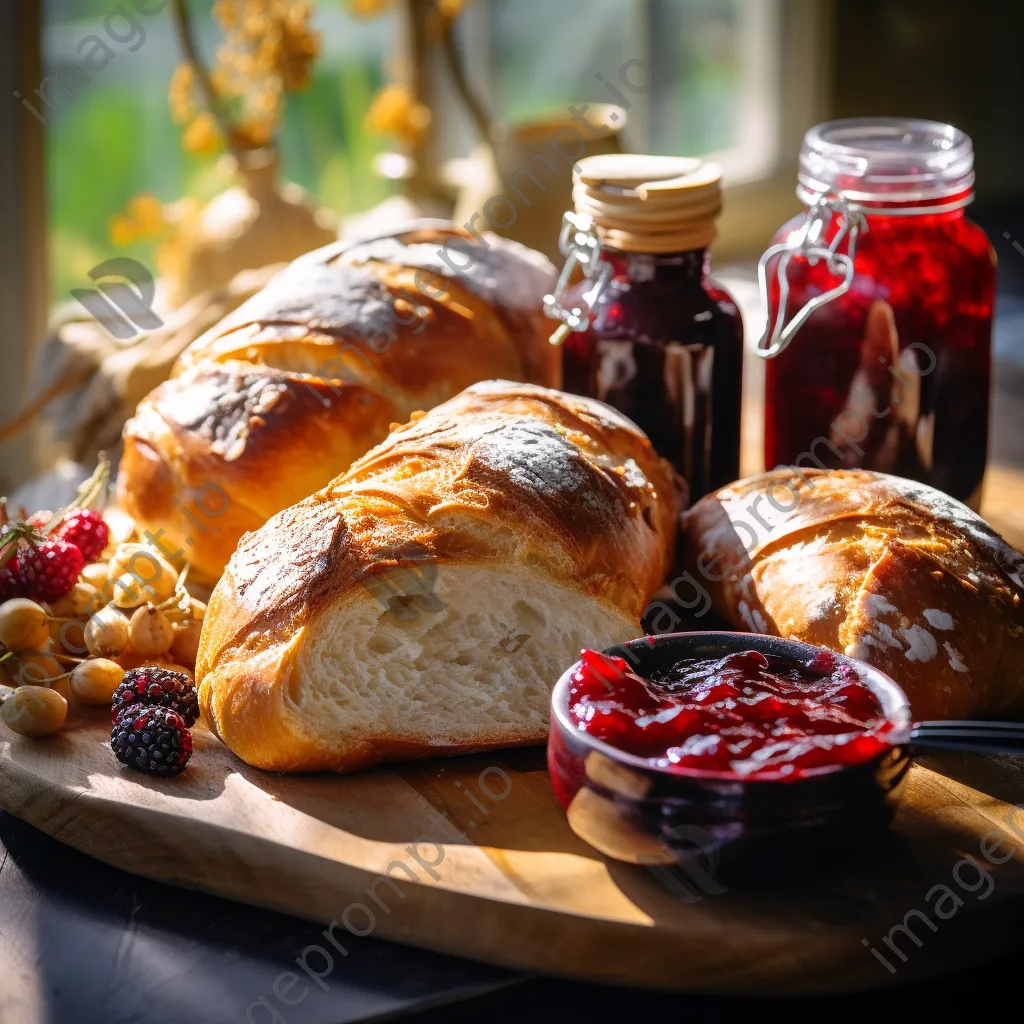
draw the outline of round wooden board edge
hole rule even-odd
[[[752,996],[849,994],[940,976],[953,969],[989,960],[994,955],[979,943],[959,948],[957,956],[930,957],[928,971],[910,970],[895,979],[876,967],[852,929],[840,948],[849,953],[843,960],[823,962],[822,951],[839,945],[809,943],[800,951],[779,947],[773,955],[738,964],[736,955],[717,958],[704,946],[700,960],[692,961],[693,949],[680,949],[678,942],[652,943],[647,926],[561,912],[555,909],[506,901],[494,896],[409,881],[397,913],[377,914],[373,937],[516,970],[554,975],[582,981],[665,990]],[[179,845],[167,845],[166,832],[153,826],[156,818],[180,819],[156,810],[118,801],[69,786],[56,786],[25,768],[12,755],[13,743],[0,743],[0,807],[57,840],[118,869],[156,881],[307,919],[322,926],[338,921],[380,875],[353,864],[327,860],[283,844],[206,821],[193,820]],[[284,870],[292,880],[313,878],[303,859],[331,872],[330,891],[290,888],[290,899],[268,897],[267,875]],[[203,880],[211,849],[237,867],[212,882]],[[480,903],[501,904],[500,941],[496,941]],[[417,925],[426,917],[444,923],[427,938]],[[111,838],[128,828],[136,845],[130,850]],[[1002,911],[1015,914],[1017,904]]]

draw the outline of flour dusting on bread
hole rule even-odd
[[[716,554],[723,579],[706,581],[716,610],[736,626],[800,639],[862,658],[889,674],[908,691],[916,715],[931,718],[1024,714],[1024,612],[1021,602],[1023,559],[972,510],[930,487],[882,474],[852,470],[779,470],[735,483],[699,501],[683,518],[691,562],[701,554]],[[770,496],[793,495],[783,513],[770,506]]]

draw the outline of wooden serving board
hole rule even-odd
[[[808,864],[798,879],[710,893],[696,885],[684,889],[675,878],[607,860],[573,836],[553,797],[539,748],[419,763],[352,776],[279,776],[248,768],[201,727],[195,731],[196,753],[188,771],[174,780],[154,780],[119,766],[108,747],[109,721],[101,711],[71,720],[59,735],[37,742],[4,732],[0,745],[0,803],[5,809],[88,854],[131,872],[323,921],[342,921],[355,931],[509,966],[603,981],[673,988],[767,993],[859,990],[933,976],[1008,950],[1024,936],[1024,811],[1019,812],[1020,837],[1011,830],[1012,802],[1024,798],[1021,763],[960,755],[913,769],[896,825],[855,858],[836,866]],[[881,941],[912,909],[929,910],[928,891],[944,883],[963,904],[948,896],[934,930],[913,914],[908,920],[919,941],[895,932],[905,963]],[[1014,854],[1000,866],[983,860],[982,838],[993,831],[1005,839],[995,856]],[[326,958],[314,949],[306,956],[311,972],[330,972]],[[990,873],[985,877],[960,860],[968,853]],[[886,957],[895,974],[872,955],[862,939]],[[342,955],[322,936],[318,942],[333,958]],[[343,924],[332,935],[344,947]]]
[[[932,977],[1009,951],[1024,940],[1024,810],[1012,812],[1024,795],[1024,760],[960,754],[930,758],[912,769],[895,825],[843,864],[807,864],[794,878],[711,893],[684,879],[610,861],[573,836],[551,792],[541,748],[419,763],[345,777],[272,775],[245,766],[200,726],[194,732],[196,752],[188,771],[174,780],[152,780],[118,765],[108,746],[109,715],[101,710],[72,717],[58,736],[35,742],[0,729],[0,806],[58,839],[129,872],[338,925],[331,934],[343,946],[345,924],[355,931],[508,966],[602,981],[672,988],[757,993],[849,992]],[[1013,544],[1024,546],[1024,474],[993,466],[988,475],[985,513]],[[984,859],[985,838],[1004,841],[990,856],[1014,855],[1000,865]],[[314,949],[305,960],[312,973],[327,970],[327,960]],[[342,955],[326,936],[319,938],[327,956]],[[969,855],[988,872],[981,876],[964,856]]]

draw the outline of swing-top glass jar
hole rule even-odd
[[[554,294],[545,298],[545,313],[563,322],[551,340],[563,343],[563,387],[569,392],[595,397],[617,408],[640,426],[656,448],[686,478],[692,500],[737,478],[739,465],[742,352],[742,322],[732,298],[709,278],[709,246],[715,235],[721,200],[719,167],[691,158],[608,153],[584,159],[574,167],[574,211],[565,214],[560,248],[569,257]]]
[[[798,195],[807,211],[782,227],[760,263],[760,280],[769,322],[758,352],[766,358],[765,461],[768,468],[780,465],[859,468],[888,472],[926,482],[978,508],[987,448],[992,313],[995,293],[995,255],[983,231],[965,217],[964,209],[974,197],[973,147],[969,137],[951,126],[923,120],[881,118],[832,121],[807,132],[800,156]]]

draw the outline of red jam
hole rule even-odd
[[[638,676],[623,659],[584,650],[569,689],[569,719],[579,730],[663,769],[723,772],[743,777],[771,775],[798,779],[810,770],[861,763],[873,758],[890,746],[885,738],[890,729],[879,701],[852,666],[824,650],[807,663],[748,650],[718,659],[685,659],[650,680]]]
[[[821,464],[828,468],[866,468],[923,481],[977,508],[986,459],[990,381],[990,342],[995,291],[994,256],[984,232],[958,210],[933,215],[901,216],[872,215],[858,242],[852,290],[814,312],[786,350],[766,363],[765,466]],[[837,283],[824,262],[795,259],[789,264],[787,317]],[[775,273],[769,275],[772,315],[779,311],[779,284]],[[802,223],[802,216],[782,227],[775,241],[785,241]],[[826,230],[827,241],[834,236],[838,223],[834,217]]]
[[[733,299],[710,278],[708,250],[659,255],[622,253],[604,249],[601,257],[615,269],[605,293],[593,307],[594,323],[587,331],[570,334],[563,346],[563,386],[566,391],[598,398],[630,417],[647,435],[658,452],[687,480],[692,501],[733,481],[739,476],[740,416],[742,389],[742,320]],[[571,303],[581,304],[587,281],[570,291]]]
[[[805,135],[799,158],[798,190],[807,213],[780,229],[765,267],[771,334],[765,386],[765,464],[869,469],[919,480],[977,508],[986,460],[991,362],[990,344],[995,292],[995,256],[984,233],[963,212],[974,196],[974,153],[971,138],[951,125],[911,118],[846,118],[814,126]],[[796,317],[809,314],[801,326]]]

